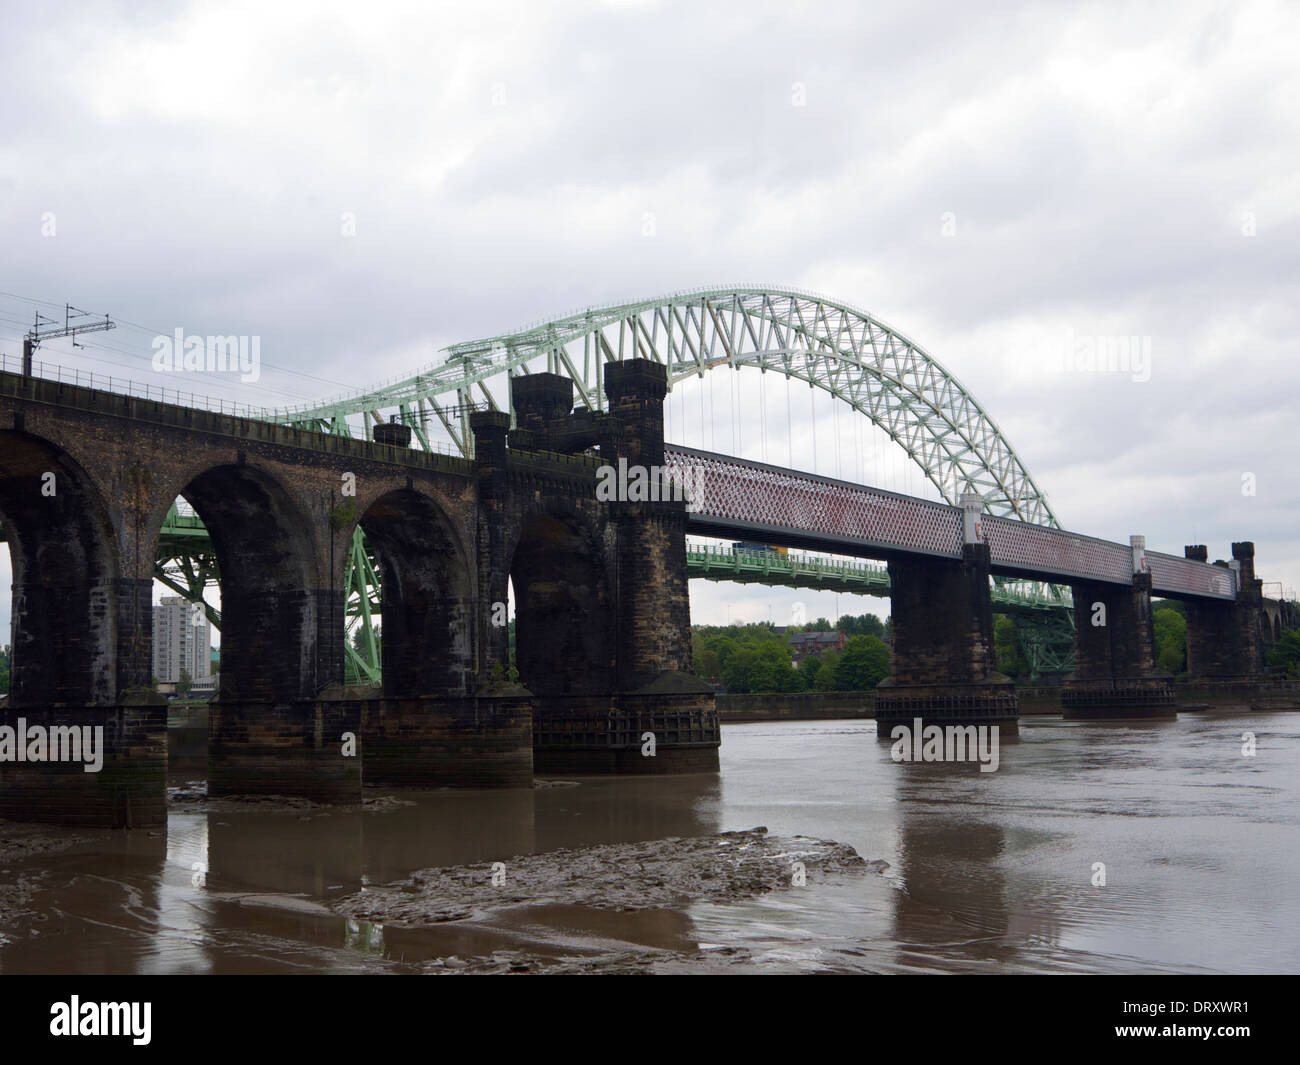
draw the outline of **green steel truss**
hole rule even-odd
[[[1058,528],[1047,501],[992,419],[957,379],[914,342],[867,313],[812,293],[792,289],[744,287],[692,290],[650,300],[593,307],[510,334],[450,345],[444,364],[324,403],[274,411],[274,420],[343,435],[366,432],[375,421],[396,418],[412,424],[421,447],[430,446],[423,428],[436,416],[456,449],[468,456],[473,444],[459,415],[477,405],[498,406],[486,381],[542,369],[572,378],[579,403],[597,411],[604,408],[603,366],[627,358],[648,358],[668,366],[670,386],[718,367],[757,367],[822,389],[868,418],[902,447],[949,503],[956,504],[961,491],[978,490],[991,514]]]
[[[220,631],[221,623],[220,612],[202,598],[206,587],[219,584],[220,576],[216,555],[201,519],[190,508],[173,503],[163,524],[154,564],[154,578],[178,595],[193,603],[201,603],[213,627]]]
[[[890,594],[890,578],[885,564],[857,560],[735,549],[727,545],[690,545],[686,548],[688,577],[740,583],[751,583],[886,597]],[[997,613],[1056,612],[1073,608],[1067,587],[1065,603],[1046,592],[1040,582],[1008,579],[992,587],[991,596]]]
[[[271,411],[271,420],[321,432],[368,438],[375,423],[396,419],[413,427],[413,447],[470,455],[474,446],[466,416],[471,409],[500,407],[487,382],[545,369],[573,379],[578,403],[596,411],[604,408],[603,369],[607,363],[640,356],[667,365],[670,386],[719,367],[753,367],[822,389],[874,423],[899,445],[951,505],[963,491],[978,490],[989,513],[1059,528],[1045,497],[995,423],[965,387],[916,343],[868,313],[804,290],[749,285],[684,291],[645,301],[594,306],[505,335],[451,345],[443,363],[327,402]],[[349,682],[379,682],[381,661],[376,637],[379,597],[374,561],[358,528],[349,554],[347,668]],[[1011,584],[1044,601],[1043,612],[1016,610],[1021,647],[1039,672],[1073,659],[1073,619],[1066,587],[997,579],[998,596],[1015,597]],[[210,549],[186,538],[183,525],[172,526],[168,518],[156,572],[169,587],[193,599],[217,573]],[[770,570],[771,584],[812,578]],[[429,427],[440,423],[450,444],[430,438]],[[731,579],[745,579],[751,571],[743,567]]]

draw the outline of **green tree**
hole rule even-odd
[[[364,657],[367,653],[366,646],[366,633],[363,625],[358,625],[354,631],[352,639],[353,649],[360,655]],[[373,628],[376,654],[378,661],[382,663],[382,633],[379,625]]]
[[[1187,629],[1185,616],[1176,610],[1163,607],[1155,611],[1153,620],[1156,660],[1157,667],[1170,673],[1177,674],[1184,672],[1186,667],[1186,641]]]
[[[718,681],[721,675],[721,658],[715,650],[708,648],[703,648],[694,656],[696,676],[708,681]]]
[[[844,632],[847,636],[862,635],[871,635],[879,638],[884,636],[885,626],[883,622],[873,614],[866,613],[857,616],[845,615],[840,617],[837,623],[837,628]]]
[[[757,664],[757,656],[754,651],[747,649],[740,649],[729,655],[722,666],[722,683],[728,692],[748,692],[752,690],[753,675]]]
[[[836,674],[840,655],[838,651],[827,651],[821,657],[821,667],[818,671],[813,688],[818,691],[832,691],[837,690]]]
[[[994,645],[996,669],[1009,677],[1016,677],[1019,672],[1018,649],[1014,621],[1008,616],[996,614],[994,628]]]
[[[1266,665],[1282,670],[1289,679],[1300,679],[1300,630],[1287,630],[1282,633],[1277,645],[1266,653]]]
[[[741,644],[729,635],[720,634],[709,637],[704,645],[707,649],[711,649],[717,654],[720,666],[724,671],[728,662],[741,648]]]
[[[816,685],[816,680],[823,667],[822,659],[814,654],[805,658],[799,668],[804,680],[806,688],[810,690],[814,689]]]
[[[762,664],[759,683],[753,690],[759,691],[792,692],[803,690],[804,686],[803,678],[793,666],[791,650],[783,639],[778,641],[765,641],[759,646],[758,653]]]
[[[839,690],[865,690],[874,689],[878,683],[890,674],[890,650],[879,637],[870,635],[858,635],[848,639],[835,667],[835,681]]]
[[[714,626],[692,626],[693,669],[696,675],[716,682],[727,691],[742,692],[760,691],[791,692],[806,690],[810,676],[793,665],[788,633],[799,629],[793,627],[780,634],[768,622],[748,625]],[[816,630],[817,623],[806,627]]]
[[[177,685],[177,692],[182,698],[187,697],[192,689],[193,685],[192,677],[186,669],[182,667]]]

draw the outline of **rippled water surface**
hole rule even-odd
[[[101,834],[61,854],[25,859],[18,871],[46,873],[32,904],[42,919],[11,928],[0,950],[0,972],[96,972],[411,971],[436,958],[468,959],[506,949],[544,958],[659,949],[705,959],[666,963],[667,968],[705,967],[715,952],[734,970],[1153,972],[1297,972],[1300,966],[1300,715],[1204,713],[1169,722],[1095,725],[1026,717],[1019,742],[1002,745],[999,771],[981,775],[973,765],[895,764],[869,721],[724,725],[720,775],[584,780],[577,786],[503,792],[400,792],[415,803],[386,813],[172,812],[166,833]],[[865,857],[891,863],[884,876],[851,877],[735,903],[686,904],[675,910],[622,913],[565,905],[519,907],[421,930],[340,919],[325,905],[333,898],[428,867],[494,861],[523,853],[756,827],[847,842]],[[1256,735],[1257,755],[1242,756],[1242,734]],[[1105,863],[1105,886],[1093,886],[1095,863]]]

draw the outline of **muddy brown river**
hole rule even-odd
[[[1171,722],[1094,725],[1028,717],[1019,742],[1003,745],[998,771],[981,774],[973,764],[895,763],[869,721],[724,725],[720,775],[597,779],[510,791],[371,791],[360,808],[207,801],[178,779],[166,833],[78,833],[79,841],[54,853],[46,830],[24,844],[13,826],[0,868],[0,972],[15,973],[448,972],[974,972],[1235,973],[1300,972],[1300,715],[1203,712]],[[786,875],[797,860],[807,864],[805,883]],[[1244,732],[1255,734],[1256,755],[1242,754]]]

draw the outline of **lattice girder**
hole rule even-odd
[[[673,445],[665,448],[665,464],[680,483],[693,486],[687,521],[688,531],[815,547],[839,554],[886,558],[904,555],[927,555],[953,559],[962,557],[963,517],[959,507],[728,456]],[[993,572],[1003,575],[1065,583],[1076,580],[1131,585],[1133,574],[1132,546],[1048,527],[983,514],[978,525],[979,538],[989,545]],[[1155,552],[1144,553],[1156,593],[1232,600],[1237,594],[1232,570]]]
[[[544,359],[546,369],[572,378],[580,404],[602,410],[604,364],[641,356],[667,365],[671,385],[721,366],[752,366],[821,388],[869,418],[901,446],[949,503],[969,486],[985,496],[990,513],[1048,525],[1057,524],[1046,501],[1013,449],[978,402],[947,370],[910,339],[865,312],[814,294],[786,288],[739,287],[695,290],[644,301],[591,308],[506,335],[452,345],[446,362],[413,376],[323,404],[277,411],[276,419],[295,424],[327,422],[337,433],[350,417],[415,410],[452,394],[463,405],[476,386],[501,375],[527,373]],[[463,432],[448,428],[454,442],[467,449]]]

